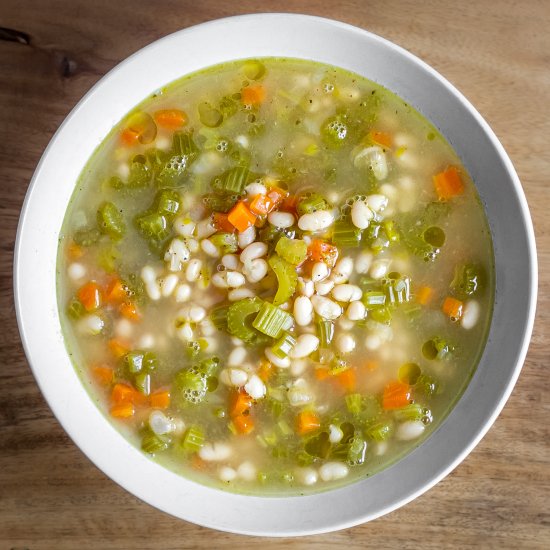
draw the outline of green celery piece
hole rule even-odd
[[[380,323],[389,324],[392,318],[392,314],[390,309],[386,306],[382,307],[378,307],[373,309],[368,313],[369,317],[375,321]]]
[[[315,193],[311,193],[313,194],[301,196],[299,200],[297,206],[297,212],[299,216],[306,214],[315,212],[319,210],[325,210],[330,208],[330,206],[326,199],[319,194]]]
[[[210,237],[210,241],[224,254],[228,254],[237,252],[238,248],[237,234],[233,233],[217,233]]]
[[[386,303],[386,294],[382,291],[373,290],[364,292],[362,297],[362,301],[368,310],[383,307]]]
[[[418,403],[411,403],[400,409],[394,410],[394,415],[395,419],[399,422],[412,421],[416,421],[421,420],[431,414],[430,411]]]
[[[365,430],[365,434],[368,438],[378,442],[381,442],[386,440],[392,435],[393,431],[393,423],[389,420],[385,420],[376,423],[370,426]]]
[[[367,443],[362,437],[355,436],[349,444],[349,447],[347,457],[348,462],[352,465],[359,465],[364,463],[366,456],[367,447]]]
[[[297,274],[294,266],[278,256],[276,253],[269,258],[268,263],[273,270],[277,278],[278,284],[278,288],[273,301],[273,305],[277,306],[285,302],[292,297],[295,292],[297,283]]]
[[[278,357],[282,359],[288,356],[289,353],[296,343],[296,340],[292,334],[285,332],[279,339],[271,348],[272,352]]]
[[[307,245],[305,241],[298,239],[290,239],[283,235],[278,241],[275,248],[275,252],[284,260],[293,265],[298,265],[305,261],[307,257]]]
[[[191,367],[188,369],[180,371],[176,374],[174,381],[175,386],[179,394],[187,401],[193,404],[197,404],[203,401],[206,395],[208,389],[207,384],[207,377],[200,373],[197,368]]]
[[[148,429],[142,438],[141,447],[143,451],[149,454],[155,454],[166,450],[169,448],[171,441],[168,436],[161,436],[156,434]]]
[[[203,125],[210,128],[214,128],[219,127],[222,123],[224,118],[222,113],[217,109],[210,104],[206,102],[201,102],[197,108],[198,112],[200,121]]]
[[[429,375],[424,373],[419,376],[416,382],[415,386],[415,390],[429,397],[437,393],[439,389],[439,383],[436,379]]]
[[[292,316],[278,307],[268,302],[264,302],[252,324],[258,331],[273,338],[279,338],[283,331],[290,329],[293,325],[293,320]]]
[[[213,376],[217,370],[220,364],[220,359],[216,356],[211,356],[213,357],[203,359],[196,368],[202,374],[207,377]]]
[[[422,349],[422,353],[425,358],[429,360],[434,360],[436,359],[441,360],[449,357],[452,352],[452,347],[443,339],[438,337],[434,337],[423,344]]]
[[[73,235],[73,240],[77,245],[87,247],[91,246],[97,242],[101,237],[101,233],[98,228],[94,227],[95,228],[85,228],[77,230]]]
[[[169,220],[174,218],[181,210],[182,204],[182,199],[178,192],[168,189],[163,189],[157,193],[154,202],[154,208],[158,214],[165,216]]]
[[[129,352],[125,355],[124,360],[127,369],[130,374],[136,374],[142,372],[148,373],[153,372],[158,368],[158,361],[157,356],[152,352],[135,350]]]
[[[210,211],[227,213],[236,203],[239,199],[239,195],[234,194],[230,195],[223,196],[215,194],[207,194],[203,196],[202,200],[204,204]]]
[[[236,114],[238,110],[238,105],[236,101],[229,96],[223,96],[218,105],[218,110],[223,115],[224,121]]]
[[[354,415],[360,415],[362,408],[362,398],[361,394],[352,394],[346,395],[345,400],[346,406],[349,412]]]
[[[264,301],[257,297],[240,300],[231,305],[227,312],[227,328],[229,333],[237,337],[250,344],[256,342],[259,335],[253,326],[249,317],[259,312]]]
[[[103,233],[107,235],[113,240],[119,240],[125,235],[126,227],[121,211],[111,202],[104,202],[99,208],[97,212],[97,221],[99,230]]]
[[[67,306],[67,313],[72,319],[76,320],[80,318],[86,314],[86,310],[80,301],[74,296],[69,302]]]
[[[156,212],[146,212],[138,215],[135,219],[135,223],[138,229],[144,238],[150,241],[160,242],[167,238],[170,234],[170,230],[167,217]]]
[[[111,244],[111,245],[103,247],[99,250],[97,261],[98,265],[105,271],[108,273],[112,273],[117,270],[117,266],[118,266],[121,255],[121,253],[115,245]]]
[[[151,375],[144,372],[141,372],[134,377],[134,384],[137,390],[141,393],[147,396],[151,393]]]
[[[354,247],[359,246],[362,240],[363,231],[352,225],[348,220],[340,219],[333,224],[332,237],[331,239],[334,244],[341,247]]]
[[[307,454],[313,457],[323,458],[327,458],[330,452],[331,448],[331,444],[329,440],[329,434],[324,431],[319,434],[310,438],[305,442],[304,449]]]
[[[463,299],[476,293],[481,288],[482,278],[482,270],[480,266],[472,263],[468,263],[456,266],[453,280],[451,284],[451,287],[455,295]]]
[[[146,162],[150,169],[153,173],[155,177],[159,174],[162,169],[164,165],[169,159],[171,155],[170,153],[154,148],[150,148],[145,152],[145,156]]]
[[[193,425],[187,429],[181,442],[181,446],[185,451],[190,452],[197,452],[201,449],[204,444],[205,439],[203,429],[199,426]]]
[[[243,191],[245,187],[251,180],[251,174],[247,166],[236,166],[213,178],[211,185],[212,189],[218,194],[227,195],[240,195]]]
[[[193,131],[180,131],[173,134],[172,149],[173,155],[187,157],[189,164],[195,160],[199,153],[199,149],[193,139]]]
[[[149,169],[144,163],[140,162],[134,160],[130,165],[130,169],[128,178],[127,183],[123,186],[130,189],[142,189],[147,187],[150,185],[152,177],[151,173]]]
[[[229,308],[231,306],[220,306],[213,309],[210,314],[210,319],[215,326],[219,330],[227,330],[227,320]]]
[[[400,233],[396,223],[391,220],[387,220],[382,223],[385,232],[390,242],[398,242],[400,239]]]
[[[188,169],[190,164],[190,160],[188,156],[184,155],[174,155],[166,162],[156,178],[156,183],[158,187],[171,188],[176,188],[184,186],[186,182]]]
[[[410,278],[399,274],[395,273],[396,277],[392,279],[391,275],[385,280],[384,287],[387,298],[386,302],[390,305],[396,305],[408,302],[411,298],[410,287]]]
[[[334,335],[334,322],[329,320],[319,320],[316,325],[317,329],[317,335],[320,341],[320,348],[327,348],[331,343],[333,339]]]

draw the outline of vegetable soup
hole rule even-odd
[[[486,218],[472,181],[452,148],[428,121],[396,95],[363,77],[323,64],[290,59],[262,59],[226,63],[186,77],[158,91],[129,113],[100,145],[79,179],[61,231],[58,261],[58,297],[67,346],[79,374],[104,414],[127,439],[167,468],[199,482],[246,494],[296,494],[327,489],[372,475],[412,450],[438,427],[466,387],[482,352],[491,318],[494,284],[492,243]]]

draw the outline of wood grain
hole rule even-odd
[[[2,362],[0,369],[0,547],[18,549],[139,549],[284,547],[330,549],[343,545],[349,548],[550,548],[549,362],[550,341],[550,219],[547,215],[550,123],[550,4],[547,0],[458,2],[449,0],[423,1],[346,0],[341,2],[244,0],[237,5],[227,1],[167,1],[1,0],[0,9],[0,51],[0,346]],[[95,468],[67,437],[44,402],[28,367],[17,331],[12,294],[12,254],[19,212],[33,171],[52,134],[80,97],[106,72],[125,57],[163,35],[200,22],[233,14],[264,11],[284,11],[309,13],[346,21],[384,36],[423,58],[451,81],[474,103],[501,139],[517,169],[531,208],[537,236],[540,267],[539,303],[534,334],[522,375],[503,413],[477,448],[453,473],[426,494],[400,510],[368,524],[337,533],[290,540],[248,538],[207,530],[167,516],[131,496]]]

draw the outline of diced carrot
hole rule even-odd
[[[447,200],[464,192],[464,186],[459,172],[457,168],[453,166],[451,166],[444,171],[433,176],[433,183],[439,199],[443,200]]]
[[[319,239],[313,239],[308,247],[308,256],[315,262],[323,262],[330,267],[334,267],[335,264],[338,257],[338,249],[337,247]]]
[[[202,470],[206,469],[207,465],[206,461],[205,461],[196,453],[194,453],[191,459],[191,465],[193,469],[198,470]]]
[[[372,131],[368,133],[373,142],[375,142],[386,147],[391,148],[393,141],[391,134],[384,132]]]
[[[423,286],[418,289],[418,291],[416,294],[416,302],[422,305],[427,305],[429,301],[430,301],[433,294],[433,288],[432,288],[428,286]]]
[[[379,365],[377,361],[370,360],[365,363],[365,368],[370,372],[371,372],[375,370],[379,367]]]
[[[158,409],[165,409],[169,407],[170,403],[170,392],[166,390],[162,391],[157,391],[151,394],[149,399],[150,401],[150,407]]]
[[[267,382],[273,373],[273,368],[272,364],[268,361],[266,360],[262,360],[258,369],[258,375],[260,379],[264,382]]]
[[[130,351],[131,347],[128,343],[115,338],[108,341],[108,347],[111,352],[116,358],[120,358]]]
[[[299,435],[304,435],[316,430],[320,427],[320,420],[316,413],[309,411],[301,411],[296,418],[296,430]]]
[[[230,395],[229,408],[229,413],[231,417],[239,416],[249,412],[252,406],[252,398],[243,390],[239,390],[234,392]]]
[[[272,185],[267,192],[267,197],[273,201],[274,205],[273,209],[275,209],[282,205],[289,195],[289,192],[286,190],[274,185]]]
[[[68,257],[72,260],[74,260],[78,259],[82,257],[84,253],[84,251],[82,247],[73,242],[72,242],[68,245],[67,249],[67,253]]]
[[[127,418],[133,416],[135,413],[135,408],[132,402],[122,403],[115,405],[111,407],[110,412],[111,416],[118,418]]]
[[[121,132],[120,137],[123,144],[127,146],[133,146],[139,144],[139,133],[128,128]]]
[[[241,100],[243,104],[248,105],[257,106],[263,103],[265,99],[266,95],[266,91],[263,85],[255,85],[244,87],[241,91]]]
[[[449,296],[445,298],[445,299],[442,305],[442,310],[451,320],[456,321],[461,319],[463,313],[464,303],[457,299]]]
[[[316,367],[314,371],[314,376],[315,374],[316,379],[322,381],[327,379],[330,375],[329,369],[325,367]]]
[[[84,285],[79,289],[77,293],[77,297],[87,311],[92,311],[97,309],[100,307],[102,298],[101,294],[101,290],[98,284],[94,281],[90,281]]]
[[[250,209],[254,214],[261,215],[265,215],[269,213],[275,209],[275,202],[269,196],[261,194],[257,194],[253,199],[250,204]]]
[[[257,216],[250,211],[243,201],[239,201],[232,209],[229,213],[228,218],[229,222],[240,232],[244,231],[254,224]]]
[[[411,392],[409,384],[397,381],[391,381],[384,389],[383,394],[382,405],[384,410],[392,410],[401,408],[409,404],[411,397]]]
[[[122,316],[131,321],[137,322],[141,320],[141,315],[134,303],[128,302],[124,302],[119,306],[119,310]]]
[[[111,400],[113,404],[130,403],[134,403],[135,391],[132,387],[126,384],[118,383],[113,387],[111,394]]]
[[[349,368],[344,371],[340,373],[335,376],[340,386],[347,392],[353,392],[356,388],[356,372],[354,368]]]
[[[281,205],[281,210],[295,214],[297,214],[297,206],[299,199],[299,195],[288,195],[283,201]]]
[[[249,415],[238,415],[232,418],[232,422],[236,430],[239,434],[243,434],[245,435],[250,433],[254,428],[254,422],[253,418]]]
[[[175,130],[185,125],[188,119],[186,114],[184,111],[177,109],[168,109],[164,110],[160,110],[155,112],[153,117],[158,126],[170,129]]]
[[[228,218],[227,214],[219,212],[214,212],[212,215],[212,223],[218,232],[219,231],[229,233],[235,232],[235,227],[231,223]]]
[[[109,385],[113,382],[114,378],[114,369],[110,367],[101,365],[102,366],[96,366],[92,368],[93,375],[100,384],[105,386]]]
[[[120,279],[115,276],[110,280],[105,289],[104,296],[105,300],[110,303],[119,303],[127,299],[127,289]]]

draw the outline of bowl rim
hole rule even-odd
[[[172,515],[203,526],[241,534],[268,536],[297,536],[323,533],[354,526],[381,516],[406,504],[429,489],[454,469],[473,449],[490,428],[509,397],[523,365],[533,327],[536,303],[538,278],[535,239],[526,199],[518,177],[504,149],[490,127],[470,103],[453,85],[427,64],[401,47],[368,31],[339,21],[308,15],[280,13],[261,13],[236,16],[213,20],[181,30],[160,39],[139,50],[114,67],[91,88],[67,116],[44,151],[32,178],[23,205],[17,231],[14,259],[14,293],[17,320],[24,350],[36,380],[52,411],[71,438],[98,467],[126,490],[152,505]],[[31,210],[35,208],[39,187],[45,180],[42,175],[69,126],[88,107],[99,90],[145,55],[205,32],[242,28],[251,25],[287,25],[293,28],[303,25],[326,34],[350,35],[388,51],[431,78],[448,93],[475,122],[494,150],[508,177],[519,210],[522,236],[526,240],[527,278],[525,290],[527,300],[518,338],[521,342],[510,362],[515,365],[506,376],[498,398],[484,414],[483,420],[466,434],[455,430],[461,439],[460,452],[439,461],[432,472],[422,470],[418,451],[438,437],[440,450],[444,445],[454,448],[450,440],[443,437],[442,426],[449,426],[458,409],[465,409],[471,404],[464,401],[472,383],[444,421],[420,447],[375,476],[332,491],[305,496],[283,497],[255,497],[227,493],[190,482],[151,462],[129,445],[110,438],[114,433],[122,440],[112,426],[106,427],[104,434],[124,456],[131,456],[138,470],[154,475],[162,489],[170,493],[170,504],[164,502],[158,492],[154,493],[149,485],[137,485],[129,473],[121,471],[121,464],[111,465],[105,451],[91,445],[67,414],[78,401],[60,402],[45,367],[45,361],[37,347],[36,323],[32,319],[26,295],[31,290],[22,266],[32,266],[33,254],[41,254],[31,250],[30,233],[36,231],[29,220]],[[407,491],[388,494],[374,509],[356,487],[373,487],[372,481],[379,477],[387,481],[400,475],[396,467],[407,462],[407,472],[419,475],[407,484]],[[259,520],[261,513],[286,512],[285,523],[275,520],[270,524],[235,523],[230,513],[222,520],[210,517],[203,508],[202,498],[215,498],[217,511],[229,505],[240,510],[254,508],[254,519]],[[344,516],[332,508],[344,507],[351,496],[357,500],[358,506],[353,510],[346,509]],[[293,522],[286,508],[298,506],[302,523]],[[179,498],[198,498],[182,512]],[[325,510],[320,504],[323,499],[331,510]],[[174,489],[171,484],[180,484],[182,488]],[[89,425],[98,425],[95,417]],[[67,372],[71,385],[75,381]],[[49,312],[55,320],[57,312]],[[307,508],[314,509],[308,517]],[[102,414],[96,409],[98,418]]]

